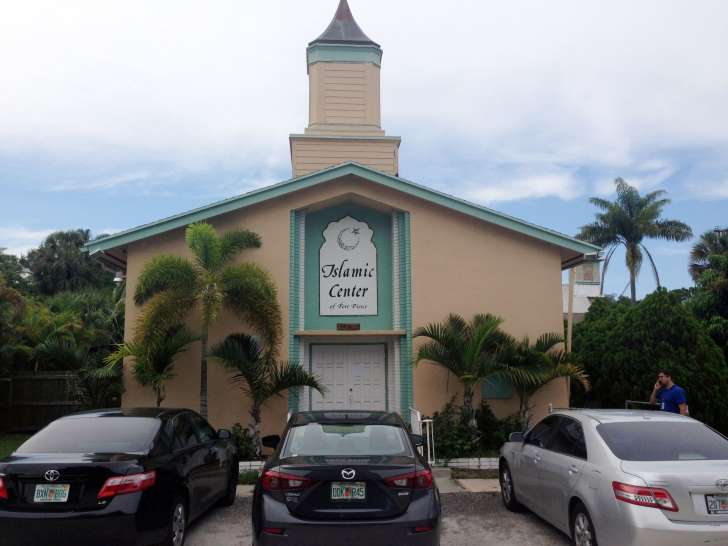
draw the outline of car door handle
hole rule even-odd
[[[580,470],[577,466],[573,465],[569,468],[569,474],[577,474],[581,471]]]
[[[540,456],[536,455],[534,458],[534,463],[537,464],[541,462],[542,458]]]

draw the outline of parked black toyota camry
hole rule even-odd
[[[340,411],[336,412],[305,412],[292,415],[282,438],[274,436],[264,438],[264,444],[276,449],[274,456],[266,463],[255,489],[252,516],[255,545],[341,546],[438,546],[440,534],[440,498],[430,469],[415,447],[422,444],[422,438],[408,433],[402,420],[396,413]]]
[[[203,418],[190,410],[148,409],[118,409],[81,413],[56,420],[24,443],[9,457],[0,461],[0,545],[5,546],[92,546],[144,546],[148,545],[183,546],[187,524],[216,503],[227,505],[234,503],[238,473],[238,460],[228,431],[215,432]]]

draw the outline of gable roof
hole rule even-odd
[[[522,234],[554,245],[580,255],[597,254],[599,247],[547,228],[542,227],[401,178],[378,171],[354,162],[348,162],[338,165],[250,192],[124,231],[88,243],[85,248],[92,255],[102,253],[140,240],[247,207],[300,190],[328,182],[347,175],[354,175],[375,183],[436,204]]]

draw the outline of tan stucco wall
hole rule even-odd
[[[393,175],[398,175],[398,159],[399,139],[393,138],[372,140],[358,139],[328,139],[305,136],[291,136],[291,153],[293,176],[297,177],[327,168],[348,161],[354,161],[362,165]]]
[[[358,126],[358,130],[379,131],[381,123],[380,92],[380,67],[372,63],[317,62],[309,65],[309,127],[313,130],[327,130],[327,126],[333,125]]]
[[[347,177],[212,219],[210,223],[222,231],[236,227],[245,227],[262,235],[263,248],[245,251],[240,260],[254,260],[270,271],[279,290],[284,332],[281,356],[287,356],[290,211],[341,199],[343,195],[379,202],[384,207],[409,211],[411,215],[413,327],[441,320],[451,311],[469,317],[478,312],[496,313],[505,319],[504,329],[517,336],[529,335],[533,338],[546,331],[561,332],[561,281],[560,254],[557,248],[354,177]],[[158,253],[188,254],[182,229],[132,244],[128,249],[126,325],[129,339],[139,311],[132,301],[137,278],[145,263]],[[241,392],[229,384],[228,375],[217,363],[211,361],[209,370],[210,392],[209,417],[215,426],[229,426],[236,422],[248,423],[248,406]],[[432,413],[460,391],[455,379],[433,365],[421,364],[414,372],[415,405],[427,414]],[[194,345],[181,357],[177,365],[177,377],[168,384],[166,405],[199,408],[199,345]],[[279,432],[285,421],[287,401],[278,398],[265,407],[263,433]],[[149,405],[153,403],[151,391],[136,384],[126,369],[125,406]],[[537,413],[543,414],[549,402],[563,407],[568,403],[564,382],[539,392]],[[246,329],[232,317],[224,313],[211,330],[211,342],[215,343],[230,333]],[[492,404],[497,414],[504,415],[515,410],[517,401],[497,401]]]

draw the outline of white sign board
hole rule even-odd
[[[348,216],[328,225],[323,234],[324,242],[320,250],[320,315],[325,316],[368,315],[378,315],[377,304],[378,300],[377,289],[377,250],[373,242],[373,231],[367,224]]]

